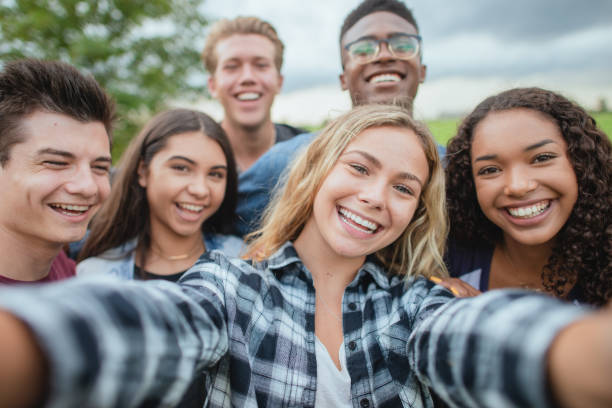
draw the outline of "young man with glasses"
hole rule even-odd
[[[340,32],[340,46],[343,71],[339,76],[342,89],[349,91],[353,106],[371,103],[399,104],[412,111],[412,105],[420,83],[424,82],[426,74],[426,67],[422,62],[422,43],[417,24],[410,10],[399,0],[365,0],[346,17]],[[270,198],[270,194],[295,152],[309,143],[315,134],[307,133],[274,146],[253,165],[248,174],[243,175],[244,184],[239,192],[237,208],[238,221],[235,225],[235,232],[240,235],[244,235],[256,228],[260,217]],[[442,154],[445,148],[439,147]]]

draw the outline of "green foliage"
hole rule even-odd
[[[207,21],[197,10],[203,0],[0,0],[0,62],[26,57],[62,60],[91,73],[116,100],[119,117],[115,133],[116,146],[120,148],[137,132],[143,121],[150,114],[166,108],[170,98],[189,99],[202,92],[202,84],[193,84],[195,76],[202,70],[199,58],[199,43],[202,39]]]
[[[612,142],[612,112],[601,112],[597,113],[590,113],[596,121],[597,125],[608,137]]]

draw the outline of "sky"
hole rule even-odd
[[[612,103],[612,0],[591,0],[582,2],[573,0],[414,0],[405,2],[413,12],[423,38],[423,61],[428,66],[427,77],[416,98],[414,111],[417,118],[425,119],[466,114],[485,97],[506,89],[519,86],[539,86],[559,92],[589,109],[597,109],[600,98],[606,98],[609,107]],[[361,0],[205,0],[202,10],[211,21],[220,18],[231,18],[241,15],[255,15],[272,23],[285,45],[284,86],[273,107],[272,119],[296,125],[315,124],[334,117],[350,108],[349,94],[341,91],[338,76],[341,71],[338,41],[339,29],[345,17]],[[219,104],[203,101],[201,107],[219,120],[223,114]]]

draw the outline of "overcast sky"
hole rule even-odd
[[[612,103],[612,0],[591,0],[582,2],[574,0],[417,0],[405,2],[413,11],[423,37],[424,61],[428,66],[427,81],[421,86],[415,105],[415,114],[426,118],[466,112],[486,96],[510,87],[537,85],[558,91],[590,108],[595,108],[598,98],[605,97]],[[361,0],[206,0],[202,9],[210,19],[243,15],[255,15],[268,21],[275,26],[286,47],[283,71],[285,78],[283,93],[275,103],[273,114],[276,120],[305,123],[336,115],[350,106],[348,95],[340,91],[338,76],[340,69],[338,39],[339,29],[346,14],[358,4]]]

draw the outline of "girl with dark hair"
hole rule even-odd
[[[125,279],[163,279],[176,281],[185,270],[192,266],[202,253],[208,250],[218,249],[230,256],[238,256],[243,242],[237,237],[221,234],[228,231],[232,224],[237,192],[236,169],[231,149],[225,133],[215,121],[204,113],[185,109],[176,109],[157,114],[130,144],[121,159],[113,183],[111,194],[92,223],[89,237],[81,253],[77,271],[78,275],[113,274]]]
[[[486,99],[460,124],[457,136],[451,140],[447,152],[447,202],[451,227],[447,256],[449,272],[482,291],[496,288],[521,287],[544,292],[564,299],[602,306],[612,297],[612,174],[611,144],[607,136],[597,128],[594,120],[580,107],[558,94],[538,88],[525,88],[506,91]],[[454,285],[460,291],[464,290],[458,285]]]

